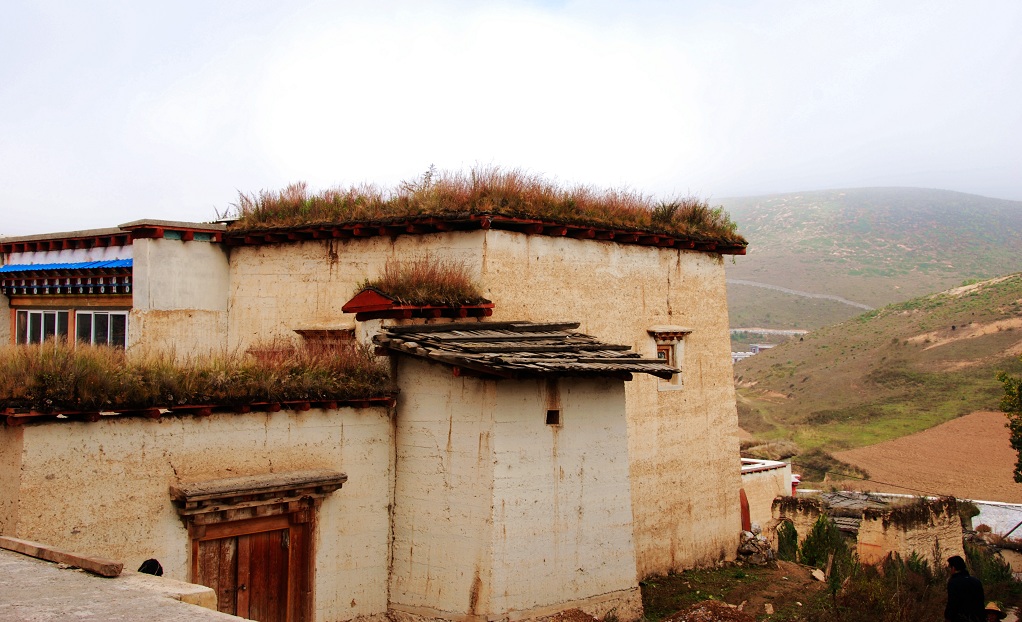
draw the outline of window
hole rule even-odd
[[[679,326],[656,326],[647,330],[654,340],[656,351],[656,358],[666,364],[681,370],[669,379],[659,379],[658,390],[668,390],[681,389],[683,385],[684,353],[685,338],[693,331],[687,328]]]
[[[79,342],[97,345],[107,345],[124,348],[126,344],[127,312],[94,312],[90,311],[76,313],[76,337]]]
[[[675,360],[674,347],[668,344],[657,344],[657,359],[668,365],[673,365]]]
[[[42,343],[49,339],[67,339],[69,311],[27,310],[18,310],[16,316],[16,344],[37,344]]]

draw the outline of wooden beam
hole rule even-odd
[[[104,577],[118,577],[123,569],[123,563],[99,557],[79,555],[34,542],[10,537],[0,536],[0,547],[29,556],[82,569]]]

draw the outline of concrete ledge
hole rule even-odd
[[[31,620],[35,622],[62,622],[66,620],[105,622],[116,620],[158,620],[162,622],[193,622],[242,620],[237,617],[215,611],[215,597],[208,588],[128,571],[115,578],[102,578],[79,570],[29,557],[6,550],[0,550],[0,620]]]
[[[117,577],[123,569],[123,563],[99,557],[79,555],[65,551],[43,544],[15,538],[0,536],[0,547],[9,550],[42,560],[64,564],[85,570],[104,577]]]
[[[217,597],[214,589],[204,586],[147,574],[129,571],[122,574],[122,581],[125,586],[136,588],[163,595],[181,602],[206,608],[215,611],[217,610]]]

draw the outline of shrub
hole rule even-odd
[[[1000,556],[984,546],[977,546],[966,542],[965,549],[966,557],[973,574],[986,586],[992,586],[1000,583],[1011,582],[1013,578],[1011,566]]]
[[[810,532],[800,546],[798,552],[798,558],[800,563],[824,569],[830,556],[833,555],[835,564],[839,557],[850,557],[850,551],[841,532],[826,515],[821,515],[814,524]]]
[[[779,559],[787,561],[796,561],[798,549],[798,534],[792,523],[788,521],[784,521],[777,529],[778,541],[778,548],[777,555]]]

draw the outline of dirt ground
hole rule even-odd
[[[976,412],[922,432],[890,441],[834,454],[835,458],[865,470],[870,474],[870,480],[864,482],[852,480],[832,483],[838,487],[909,494],[947,495],[980,500],[1022,503],[1022,485],[1013,481],[1013,470],[1017,457],[1010,445],[1005,415],[1000,412]]]
[[[735,566],[712,570],[692,570],[664,577],[651,577],[641,583],[646,618],[650,620],[669,619],[673,622],[712,621],[729,621],[742,619],[731,612],[702,612],[703,615],[683,616],[675,615],[681,611],[690,612],[694,605],[707,599],[711,599],[737,606],[737,610],[757,620],[776,614],[793,613],[827,589],[827,585],[810,577],[811,568],[790,562],[779,561],[766,566]]]

